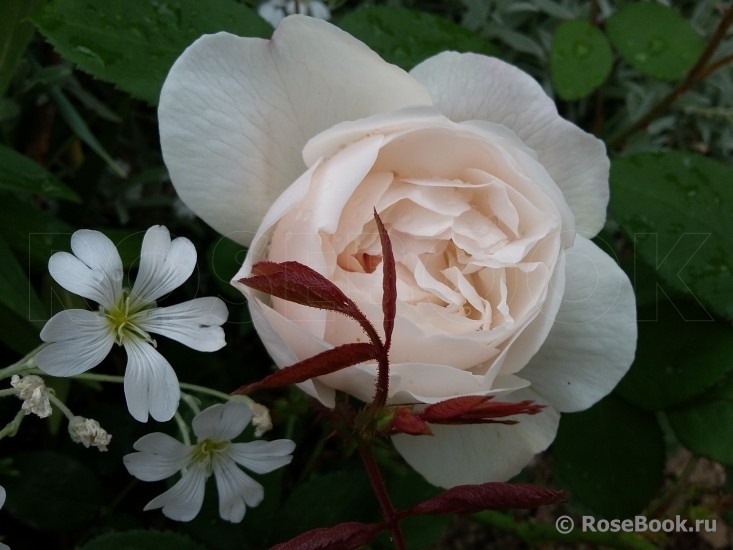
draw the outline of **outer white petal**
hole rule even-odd
[[[206,297],[192,300],[172,306],[161,308],[155,308],[142,312],[135,324],[146,331],[163,335],[199,351],[215,351],[222,348],[226,344],[224,332],[220,325],[224,323],[229,315],[226,305],[221,299],[214,297]]]
[[[71,246],[74,255],[63,252],[54,254],[49,260],[49,273],[60,285],[71,292],[92,300],[105,307],[109,307],[120,297],[122,289],[122,264],[118,251],[110,239],[100,232],[91,230],[79,230],[72,235]]]
[[[128,454],[123,457],[124,464],[130,474],[143,481],[156,481],[168,478],[183,468],[188,464],[191,452],[191,447],[180,442],[167,434],[157,432],[145,435],[134,444],[134,448],[139,452]]]
[[[432,100],[421,85],[400,69],[386,63],[362,43],[328,23],[310,17],[295,15],[282,20],[270,41],[254,38],[242,38],[224,33],[200,38],[179,57],[170,72],[161,92],[159,115],[162,151],[173,183],[181,199],[211,226],[237,242],[248,245],[272,202],[306,169],[300,154],[307,140],[338,122],[355,119],[409,105],[430,104]]]
[[[503,124],[515,132],[531,147],[536,150],[540,161],[560,187],[575,216],[577,230],[584,236],[595,236],[605,223],[609,195],[608,176],[610,164],[602,142],[559,116],[553,102],[530,76],[513,66],[494,58],[468,53],[445,52],[428,59],[414,68],[410,73],[429,90],[436,106],[448,117],[456,121],[479,119]]]
[[[197,515],[201,508],[203,501],[205,488],[206,474],[201,468],[191,467],[174,486],[145,505],[144,511],[161,508],[164,515],[176,521],[190,521]]]
[[[219,510],[221,518],[234,523],[238,523],[243,519],[247,506],[254,507],[260,504],[264,497],[264,487],[240,470],[233,461],[229,460],[225,455],[213,463],[215,478],[219,495]]]
[[[179,237],[171,241],[168,229],[163,226],[153,226],[147,231],[143,240],[138,274],[131,293],[132,299],[137,303],[146,304],[154,301],[178,287],[190,277],[196,264],[196,250],[192,243],[184,237]]]
[[[105,318],[97,312],[82,310],[73,309],[60,312],[53,316],[46,324],[39,335],[44,342],[51,342],[36,355],[36,364],[42,371],[55,376],[73,376],[84,372],[99,364],[108,354],[114,343],[114,335],[108,326]]]
[[[292,453],[295,448],[295,443],[290,440],[283,439],[272,441],[264,441],[260,440],[244,443],[233,443],[225,453],[234,460],[234,461],[249,470],[256,473],[261,474],[269,473],[290,463],[292,459]]]
[[[230,401],[224,404],[215,404],[196,415],[192,422],[193,431],[199,440],[208,438],[219,441],[229,441],[242,433],[251,420],[252,416],[251,410],[245,403]]]
[[[3,507],[6,499],[6,490],[3,488],[5,487],[0,486],[0,509]]]
[[[559,422],[559,413],[550,406],[535,415],[517,415],[519,423],[514,425],[489,424],[467,425],[431,425],[434,436],[419,436],[399,435],[392,438],[397,450],[414,469],[434,485],[447,488],[464,484],[477,484],[492,481],[505,481],[519,473],[535,454],[545,450],[554,439]],[[511,394],[506,400],[517,401],[530,399],[542,404],[542,399],[529,388]]]
[[[567,252],[566,290],[554,325],[541,349],[518,374],[532,383],[532,387],[555,407],[564,412],[583,410],[592,405],[610,392],[627,372],[634,358],[637,334],[635,299],[632,286],[626,275],[610,257],[589,240],[578,236],[575,246]]]
[[[128,356],[128,361],[124,379],[124,388],[129,412],[138,421],[147,422],[149,413],[156,421],[166,421],[171,419],[177,409],[180,396],[180,389],[177,377],[173,369],[164,357],[149,344],[142,341],[130,339],[124,343]]]

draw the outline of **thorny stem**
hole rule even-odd
[[[378,410],[385,406],[388,397],[389,383],[389,361],[386,350],[382,345],[382,352],[380,355],[378,362],[378,369],[376,389],[375,395],[371,405],[374,410]]]
[[[613,148],[638,131],[644,128],[652,121],[660,115],[678,98],[695,85],[701,82],[716,70],[733,61],[733,56],[727,56],[707,66],[708,62],[723,39],[728,29],[733,23],[733,8],[729,8],[725,12],[712,38],[696,63],[689,71],[684,79],[645,114],[625,130],[610,139],[607,144],[609,148]]]
[[[359,451],[372,486],[383,513],[385,520],[389,526],[392,535],[392,539],[397,550],[405,550],[406,546],[399,519],[388,493],[383,479],[381,473],[377,464],[370,444],[362,439],[359,443]]]

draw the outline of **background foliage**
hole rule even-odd
[[[522,479],[570,489],[568,511],[610,519],[631,516],[717,518],[720,531],[730,519],[731,498],[720,487],[704,488],[688,478],[702,457],[715,461],[714,469],[733,472],[733,171],[730,160],[733,138],[733,38],[726,30],[731,18],[730,3],[708,0],[667,3],[555,0],[451,0],[331,3],[335,23],[365,42],[387,60],[406,69],[445,48],[501,56],[531,73],[556,100],[562,115],[605,140],[612,158],[610,219],[597,241],[625,268],[637,292],[640,334],[636,362],[615,392],[586,412],[564,415],[555,444]],[[247,321],[242,297],[226,284],[243,259],[243,249],[206,228],[176,198],[160,156],[155,109],[161,84],[177,55],[201,34],[224,30],[242,35],[268,37],[272,28],[255,13],[253,4],[224,0],[5,0],[0,5],[0,342],[8,364],[37,346],[39,329],[52,314],[80,300],[52,284],[45,265],[53,251],[68,249],[69,235],[78,228],[98,228],[119,243],[126,269],[133,269],[144,229],[159,222],[194,241],[199,252],[199,270],[173,297],[218,294],[229,302],[232,319],[226,327],[228,346],[217,354],[193,354],[172,341],[159,343],[182,379],[228,392],[269,372],[270,362]],[[70,443],[59,417],[44,422],[28,416],[16,437],[1,441],[0,480],[10,496],[0,516],[0,533],[13,548],[71,548],[263,548],[307,529],[347,521],[377,521],[380,514],[368,483],[352,453],[337,446],[298,390],[257,395],[273,410],[276,434],[299,443],[294,464],[284,471],[263,477],[267,499],[237,526],[218,521],[214,491],[209,491],[202,515],[188,525],[170,522],[157,512],[142,513],[142,506],[161,489],[137,482],[123,470],[121,458],[148,428],[123,416],[121,388],[47,378],[76,414],[97,418],[114,437],[108,453],[100,454]],[[434,491],[386,446],[377,452],[398,506],[409,506]],[[508,523],[506,514],[486,513],[476,519],[528,541],[560,539],[550,518],[522,516],[523,524]],[[450,518],[413,519],[405,525],[411,549],[436,543],[449,527]],[[609,535],[585,539],[586,543],[646,548],[674,543],[662,534]],[[112,353],[102,371],[121,374],[124,355]],[[684,449],[690,450],[687,466],[670,475],[669,464]],[[10,421],[18,407],[17,399],[2,399],[0,413]],[[376,542],[374,548],[390,547],[386,537]]]

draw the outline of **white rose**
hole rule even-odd
[[[377,327],[381,327],[381,251],[372,216],[375,206],[392,239],[397,267],[397,316],[390,359],[390,403],[430,403],[461,395],[496,395],[502,400],[533,400],[548,406],[539,415],[518,417],[518,425],[433,426],[434,437],[395,436],[396,449],[431,482],[444,487],[510,478],[554,440],[560,412],[584,410],[611,391],[632,364],[636,340],[635,307],[631,284],[615,262],[589,240],[603,226],[608,198],[608,162],[603,143],[558,116],[554,104],[530,76],[503,62],[480,55],[446,52],[424,61],[408,74],[384,61],[357,40],[325,22],[294,16],[283,20],[270,41],[222,34],[202,37],[177,60],[163,88],[160,104],[161,143],[173,182],[183,201],[216,230],[251,249],[235,281],[250,274],[253,262],[295,260],[310,266],[339,285]],[[337,314],[276,300],[238,285],[248,298],[255,327],[278,367],[287,366],[338,344],[366,339],[356,323]],[[369,402],[374,390],[376,364],[362,364],[300,385],[303,390],[330,406],[338,389]]]

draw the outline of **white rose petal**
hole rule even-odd
[[[408,75],[382,61],[355,39],[320,21],[294,15],[282,21],[270,42],[222,35],[201,38],[177,60],[162,91],[160,113],[162,147],[174,186],[189,206],[216,229],[249,246],[248,256],[232,282],[247,296],[254,325],[276,364],[282,368],[338,345],[366,339],[361,327],[338,314],[275,299],[239,284],[257,261],[300,261],[336,283],[382,332],[382,249],[373,216],[375,207],[390,234],[397,270],[397,312],[390,356],[389,403],[432,403],[461,395],[494,395],[510,401],[529,397],[549,406],[535,416],[518,416],[519,425],[435,426],[435,438],[396,436],[395,445],[413,467],[437,486],[508,479],[554,440],[560,412],[586,408],[611,391],[632,363],[636,340],[634,295],[627,278],[612,260],[587,240],[603,226],[608,198],[608,161],[603,143],[560,117],[553,102],[530,76],[499,60],[474,54],[443,53],[423,62]],[[331,407],[338,389],[370,402],[374,391],[376,364],[364,363],[300,384],[300,388]]]

